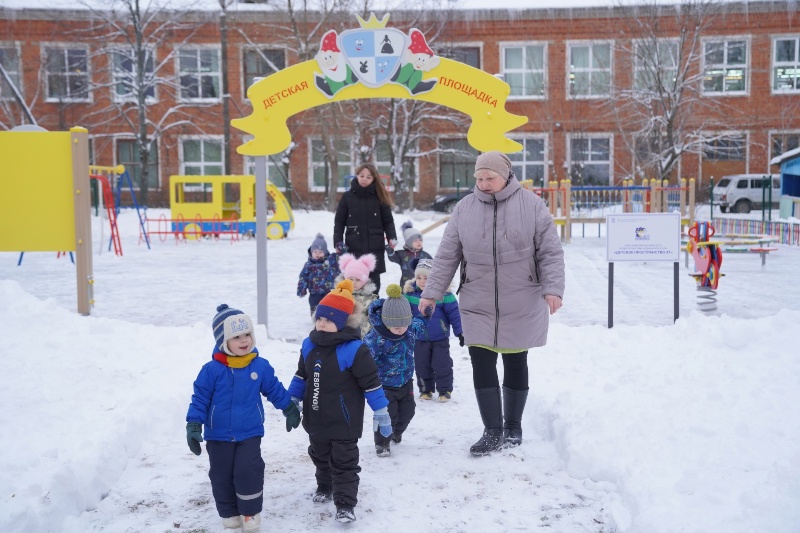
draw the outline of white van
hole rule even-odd
[[[722,212],[748,213],[755,208],[762,208],[762,197],[764,202],[770,202],[770,189],[762,190],[763,174],[742,174],[738,175],[723,176],[713,189],[713,202],[721,207]],[[773,207],[778,208],[781,194],[780,175],[775,174],[768,176],[772,186],[771,198]]]

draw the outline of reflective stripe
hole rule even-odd
[[[262,496],[263,492],[263,490],[255,494],[247,495],[241,495],[237,493],[236,495],[238,499],[243,500],[252,500]]]

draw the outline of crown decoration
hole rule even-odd
[[[388,13],[380,20],[377,19],[374,13],[371,12],[369,17],[367,21],[366,21],[356,13],[356,17],[359,23],[362,28],[375,29],[385,28],[388,22],[390,14]]]

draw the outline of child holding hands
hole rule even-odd
[[[402,224],[401,229],[404,240],[404,246],[402,250],[395,251],[393,244],[387,245],[386,249],[389,260],[400,265],[401,269],[401,279],[399,285],[403,288],[407,281],[414,279],[414,268],[411,264],[412,261],[425,258],[432,259],[431,255],[423,250],[423,239],[422,234],[413,227],[411,220]]]
[[[373,431],[388,437],[391,433],[391,422],[387,407],[388,403],[374,362],[367,347],[362,342],[357,328],[360,317],[354,314],[353,284],[349,279],[338,283],[335,289],[323,298],[316,309],[315,328],[303,342],[297,371],[289,387],[289,392],[294,402],[303,402],[303,426],[309,435],[308,453],[316,469],[317,490],[313,497],[313,502],[326,503],[333,499],[336,509],[336,520],[340,522],[356,521],[354,510],[357,500],[360,471],[358,441],[362,434],[365,399],[374,412]]]
[[[403,297],[400,285],[390,284],[387,288],[387,298],[377,300],[370,305],[368,313],[372,327],[363,340],[368,345],[376,364],[388,403],[388,410],[391,420],[392,436],[375,431],[374,436],[377,455],[382,458],[391,455],[390,442],[399,443],[415,412],[414,387],[413,381],[414,369],[414,350],[416,339],[425,334],[427,325],[422,317],[413,318],[409,302]]]
[[[320,301],[334,286],[334,281],[339,274],[339,256],[336,252],[332,253],[328,252],[327,244],[322,234],[318,233],[308,250],[308,258],[299,276],[297,291],[297,297],[303,297],[308,293],[311,318],[313,319],[316,307]]]
[[[217,509],[225,528],[241,528],[246,532],[259,531],[263,504],[264,465],[260,446],[264,431],[262,395],[285,415],[287,432],[300,425],[299,409],[276,376],[273,368],[268,361],[260,356],[255,346],[254,329],[251,319],[241,311],[223,304],[218,307],[212,325],[216,343],[211,360],[202,367],[194,384],[194,391],[186,418],[187,441],[190,449],[196,456],[201,454],[200,442],[205,439],[210,465],[209,476]],[[201,434],[204,425],[206,434]]]

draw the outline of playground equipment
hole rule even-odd
[[[186,176],[172,175],[170,181],[171,232],[176,235],[180,235],[189,240],[195,240],[207,235],[218,237],[222,234],[241,235],[256,235],[255,206],[255,177],[251,175],[209,176]],[[294,218],[290,204],[281,191],[272,182],[266,181],[266,192],[269,197],[270,209],[274,213],[267,220],[266,234],[269,239],[280,239],[286,237],[290,230],[294,228]]]
[[[694,222],[688,231],[689,237],[687,244],[687,251],[693,256],[695,263],[695,272],[690,274],[697,282],[698,300],[698,308],[702,311],[712,311],[717,309],[716,291],[721,275],[722,251],[719,242],[708,241],[715,233],[714,226],[707,222]]]
[[[0,132],[0,193],[0,251],[35,251],[74,252],[76,268],[78,313],[89,316],[93,298],[93,283],[91,246],[89,158],[88,131],[84,128],[76,127],[67,132],[25,131],[12,131]],[[35,199],[36,216],[31,216],[31,205]]]

